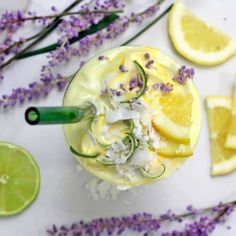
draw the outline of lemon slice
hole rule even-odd
[[[236,80],[234,86],[234,91],[232,105],[232,110],[230,122],[227,136],[225,144],[225,147],[229,148],[234,149],[236,150]]]
[[[168,27],[170,38],[172,42],[178,53],[187,59],[197,64],[204,65],[214,65],[222,63],[226,61],[236,53],[236,41],[232,39],[227,35],[219,30],[215,28],[210,26],[192,13],[181,3],[178,0],[173,7],[170,13],[169,18],[169,25]]]
[[[186,95],[172,93],[161,96],[159,100],[160,109],[157,114],[153,116],[152,122],[154,127],[156,131],[160,132],[161,135],[171,140],[188,144],[190,140],[190,128],[192,124],[191,119],[192,114],[192,110],[193,98],[191,94],[184,94]]]
[[[232,101],[229,97],[221,96],[208,96],[206,99],[208,122],[210,132],[212,163],[212,170],[211,172],[213,176],[226,174],[230,173],[236,169],[236,151],[229,149],[224,146],[231,116],[231,111]]]
[[[181,143],[177,143],[169,140],[163,139],[162,139],[159,144],[157,151],[158,154],[163,156],[166,157],[174,157],[172,158],[179,157],[188,157],[193,155],[193,153],[192,149],[190,145],[183,144]]]

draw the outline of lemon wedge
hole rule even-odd
[[[159,100],[160,109],[157,114],[153,116],[152,123],[155,130],[159,132],[162,136],[167,138],[176,142],[189,144],[191,132],[190,134],[190,128],[192,124],[191,119],[192,114],[192,110],[193,98],[191,94],[181,94],[172,93],[161,96]]]
[[[236,40],[232,39],[227,35],[219,30],[209,25],[198,17],[196,16],[181,3],[182,2],[177,1],[174,5],[170,13],[169,18],[169,24],[168,29],[170,38],[177,52],[187,59],[197,64],[209,66],[219,64],[224,62],[233,56],[236,52]]]
[[[234,149],[236,150],[236,80],[234,86],[234,91],[232,105],[232,110],[230,122],[227,136],[225,144],[225,147],[229,148]]]
[[[211,152],[212,168],[211,172],[213,176],[222,175],[228,174],[236,170],[236,151],[225,147],[225,142],[228,130],[230,118],[231,118],[231,112],[232,102],[231,98],[223,96],[208,96],[206,99],[207,110],[208,122],[210,132],[211,148]]]
[[[159,146],[157,152],[160,155],[166,157],[188,157],[193,155],[193,153],[192,149],[190,145],[183,144],[181,143],[177,143],[166,139],[162,139],[159,144]]]

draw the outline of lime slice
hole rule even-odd
[[[0,216],[4,216],[16,214],[22,211],[32,203],[37,196],[39,190],[40,182],[40,176],[39,169],[36,163],[28,152],[20,147],[10,143],[0,142],[0,206]]]

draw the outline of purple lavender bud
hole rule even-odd
[[[145,66],[146,68],[150,69],[153,64],[154,64],[154,60],[151,60],[147,62]]]
[[[129,83],[129,89],[130,91],[134,89],[134,88],[138,86],[138,79],[139,78],[135,77],[131,79]]]
[[[171,92],[173,89],[173,85],[169,83],[164,84],[163,82],[160,86],[160,89],[163,94],[167,94]]]
[[[62,79],[58,81],[57,84],[58,88],[61,92],[62,89],[63,91],[66,86],[67,82],[67,81]]]
[[[127,70],[124,65],[120,65],[119,68],[120,71],[123,72],[128,72],[128,68]]]
[[[57,12],[58,11],[56,7],[54,6],[52,6],[51,9],[52,11]]]
[[[154,85],[153,83],[152,89],[157,91],[159,89],[160,85],[160,83],[155,83]]]
[[[56,233],[57,233],[58,229],[57,231],[57,226],[55,225],[51,226],[53,227],[53,232]]]
[[[104,97],[108,96],[109,92],[108,94],[108,89],[106,88],[103,90],[101,90],[101,94],[100,95]]]
[[[102,55],[98,57],[98,60],[103,61],[104,60],[108,60],[108,57],[107,57],[103,55]]]
[[[117,91],[116,94],[116,96],[120,97],[121,96],[124,94],[120,91]]]
[[[113,96],[117,96],[118,97],[123,95],[122,91],[117,90],[115,89],[111,89],[111,92]]]
[[[192,205],[188,205],[186,208],[188,212],[189,211],[192,212],[194,208],[193,207]]]
[[[151,57],[149,53],[145,53],[145,55],[144,56],[146,60],[150,60]]]
[[[73,230],[77,228],[77,224],[76,223],[72,223],[70,229]]]
[[[140,77],[141,76],[138,76],[137,81],[137,86],[141,88],[143,86],[143,82]]]
[[[193,68],[187,68],[184,64],[178,71],[177,77],[176,75],[173,79],[173,80],[183,85],[187,82],[188,79],[193,79],[193,78],[195,74],[195,72]]]
[[[125,93],[126,89],[126,85],[124,84],[120,84],[120,87]]]

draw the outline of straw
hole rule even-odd
[[[25,119],[27,123],[31,125],[48,124],[67,124],[79,122],[82,118],[86,117],[93,116],[95,115],[96,111],[95,107],[91,104],[90,104],[83,107],[31,107],[26,110],[25,115]]]

